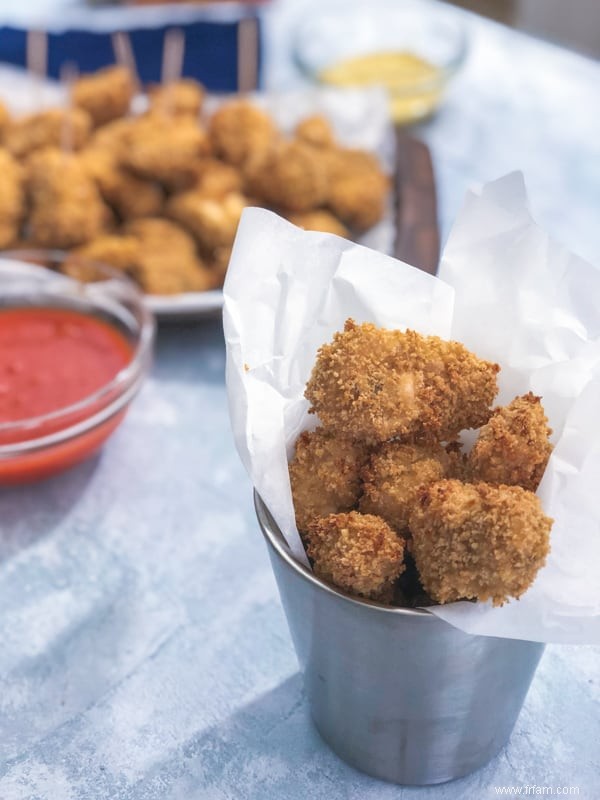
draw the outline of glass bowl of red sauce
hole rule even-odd
[[[23,483],[48,477],[80,462],[95,453],[123,419],[132,400],[140,389],[151,362],[155,325],[150,311],[146,308],[140,291],[122,274],[98,263],[79,260],[60,252],[44,251],[16,251],[0,253],[0,485]]]

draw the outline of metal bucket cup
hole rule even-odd
[[[300,663],[313,720],[321,736],[342,759],[354,767],[377,778],[401,784],[428,785],[456,779],[478,769],[496,755],[509,738],[545,646],[539,643],[466,634],[424,610],[386,607],[353,598],[321,582],[310,571],[294,560],[278,527],[257,494],[254,501],[260,526],[264,535],[296,652]]]

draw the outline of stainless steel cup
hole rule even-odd
[[[396,783],[422,785],[439,783],[460,777],[479,768],[499,752],[510,736],[545,645],[528,641],[468,635],[426,611],[386,607],[354,598],[321,582],[310,571],[294,560],[279,529],[260,498],[255,494],[256,515],[265,538],[294,645],[302,669],[312,717],[321,736],[342,759],[358,769],[376,777]]]

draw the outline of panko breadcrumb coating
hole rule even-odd
[[[552,520],[543,514],[538,498],[531,492],[516,486],[493,486],[485,483],[465,484],[455,480],[442,480],[422,490],[410,517],[410,528],[412,535],[412,551],[425,591],[441,604],[463,599],[491,600],[494,605],[501,605],[511,597],[518,598],[526,591],[545,562],[549,549],[549,536]]]
[[[150,87],[148,93],[150,111],[173,116],[189,116],[197,118],[201,110],[205,95],[205,89],[200,83],[192,79],[183,78],[173,82]]]
[[[360,474],[363,482],[363,494],[360,501],[360,512],[381,516],[395,531],[408,537],[409,516],[420,489],[450,475],[452,468],[452,461],[442,446],[438,444],[423,446],[402,443],[397,441],[391,441],[384,444],[372,454],[369,461]]]
[[[332,214],[326,210],[321,209],[307,212],[300,214],[291,214],[288,218],[294,224],[306,230],[335,234],[344,238],[349,238],[350,234],[347,228]]]
[[[317,114],[305,118],[298,123],[294,131],[296,138],[305,143],[318,148],[330,148],[336,146],[335,137],[331,126],[329,122],[323,115]]]
[[[146,218],[129,222],[124,229],[125,233],[136,238],[140,245],[139,260],[135,268],[134,276],[140,285],[150,294],[167,295],[212,289],[215,285],[215,277],[212,271],[208,269],[197,254],[195,243],[192,237],[173,222],[160,218]]]
[[[110,222],[111,216],[108,208],[103,202],[95,184],[77,155],[62,152],[56,149],[49,148],[33,153],[28,164],[28,185],[31,208],[29,219],[29,238],[36,244],[42,247],[66,249],[86,243],[100,234]]]
[[[194,235],[204,250],[211,251],[218,247],[232,246],[241,215],[247,204],[246,198],[237,192],[232,192],[219,199],[208,197],[197,191],[190,191],[172,196],[168,202],[166,208],[167,215],[178,222]]]
[[[105,148],[89,147],[81,152],[81,158],[82,162],[95,182],[105,202],[109,204],[123,221],[143,217],[152,217],[160,214],[164,204],[164,194],[159,185],[154,182],[142,179],[119,167],[118,161],[112,151]]]
[[[6,105],[0,101],[0,143],[3,143],[5,131],[7,130],[10,124],[11,120],[11,115]]]
[[[213,158],[208,158],[199,162],[196,171],[195,189],[208,197],[221,198],[232,192],[241,193],[243,188],[243,180],[241,172],[235,167]]]
[[[187,117],[180,117],[174,125],[168,118],[156,115],[140,118],[128,133],[120,153],[121,163],[140,177],[157,181],[172,191],[193,185],[196,175],[198,160],[210,152],[210,144],[206,132],[193,120]]]
[[[63,143],[67,143],[74,150],[78,150],[88,141],[92,124],[91,118],[87,112],[79,108],[67,109],[53,108],[41,112],[14,119],[7,128],[4,135],[4,145],[16,158],[23,158],[39,149],[49,147],[61,147]]]
[[[20,224],[25,214],[25,200],[24,171],[20,164],[14,159],[8,151],[0,148],[0,173],[1,177],[0,186],[0,250],[15,244],[19,236]]]
[[[296,441],[294,457],[289,466],[289,472],[298,530],[307,532],[309,522],[315,518],[334,513],[349,511],[356,506],[361,492],[360,470],[368,457],[368,450],[365,445],[348,439],[342,439],[333,435],[322,428],[318,428],[311,432],[304,431]]]
[[[91,74],[81,76],[72,86],[71,95],[73,104],[87,112],[92,119],[94,127],[98,127],[123,116],[128,112],[135,89],[134,81],[128,69],[122,66],[114,65],[99,70]]]
[[[540,482],[552,450],[549,438],[552,431],[548,426],[548,422],[540,398],[531,393],[515,398],[508,406],[496,408],[486,425],[481,428],[476,442],[468,456],[467,463],[468,472],[472,480],[497,484],[518,485],[535,492]]]
[[[364,231],[376,224],[383,218],[390,187],[389,179],[382,170],[376,157],[364,151],[352,149],[337,149],[326,152],[328,181],[327,204],[336,216],[351,228],[357,231]]]
[[[327,196],[327,178],[318,151],[298,141],[287,141],[281,140],[262,156],[248,162],[245,169],[246,186],[249,193],[278,208],[294,212],[306,212],[323,204]]]
[[[138,267],[140,256],[140,243],[134,236],[124,236],[113,234],[104,234],[92,240],[86,244],[72,251],[64,266],[62,271],[81,280],[85,274],[90,262],[104,264],[132,276]],[[94,275],[93,265],[90,271]]]
[[[381,442],[396,437],[449,441],[465,428],[481,427],[491,415],[490,407],[498,390],[496,379],[498,365],[479,359],[460,343],[444,341],[436,336],[423,336],[413,331],[386,330],[369,323],[358,325],[349,318],[343,331],[334,335],[332,342],[320,348],[304,394],[311,404],[310,412],[318,414],[323,425],[339,433],[371,443]]]
[[[227,162],[239,166],[243,164],[250,158],[262,153],[270,147],[277,134],[277,130],[274,122],[268,114],[250,102],[242,99],[227,102],[217,109],[210,119],[209,126],[209,134],[214,151],[217,155]]]
[[[314,571],[318,577],[335,585],[348,592],[376,600],[390,601],[393,590],[393,583],[404,570],[404,542],[380,517],[354,512],[344,514],[334,514],[314,520],[309,526],[307,536],[308,542],[307,553],[313,561]]]

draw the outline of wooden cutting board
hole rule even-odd
[[[437,203],[435,181],[431,156],[429,148],[422,142],[397,129],[397,147],[395,181],[396,187],[396,197],[397,233],[394,252],[396,257],[431,274],[436,274],[440,256],[440,239],[437,215]]]

